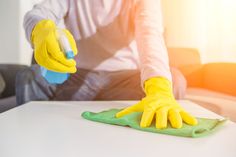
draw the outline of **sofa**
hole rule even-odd
[[[15,87],[15,79],[18,72],[28,67],[29,66],[24,65],[10,64],[0,64],[0,113],[10,109],[16,107]]]
[[[189,48],[168,48],[169,58],[170,62],[170,66],[176,67],[180,70],[186,79],[187,83],[187,89],[185,99],[190,100],[220,115],[227,117],[231,120],[236,122],[236,63],[210,63],[202,64],[201,62],[200,55],[197,49]]]

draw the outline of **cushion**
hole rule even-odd
[[[0,72],[0,99],[1,97],[1,96],[4,90],[6,85],[2,75]]]
[[[204,89],[202,88],[187,88],[185,99],[190,100],[204,107],[205,108],[210,110],[220,115],[227,117],[231,118],[229,119],[236,122],[236,97],[218,92],[213,91]]]

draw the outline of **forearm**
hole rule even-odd
[[[167,51],[162,34],[163,33],[162,18],[161,12],[160,1],[152,0],[141,0],[137,5],[137,9],[135,23],[135,35],[138,47],[141,63],[141,77],[143,85],[145,81],[150,78],[155,77],[163,77],[167,78],[170,82],[172,81],[171,76],[169,65],[168,55]]]
[[[68,8],[68,0],[44,0],[44,1],[34,6],[33,9],[28,12],[27,13],[24,18],[24,22],[23,24],[25,31],[27,40],[30,42],[31,42],[31,34],[34,27],[38,22],[44,19],[48,19],[52,20],[57,24],[63,19],[67,12]]]

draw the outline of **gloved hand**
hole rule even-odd
[[[146,81],[145,84],[145,89],[146,97],[144,98],[138,103],[121,111],[116,114],[117,119],[118,118],[131,113],[134,112],[143,112],[140,124],[141,127],[149,127],[151,124],[155,115],[156,121],[156,128],[162,129],[167,127],[167,124],[168,120],[169,120],[173,128],[181,128],[182,126],[182,120],[186,123],[190,125],[195,125],[197,124],[197,120],[185,111],[178,103],[175,99],[172,93],[172,86],[170,82],[166,79],[162,77],[155,77],[157,78],[152,78]]]
[[[36,24],[32,32],[31,39],[32,42],[34,47],[34,56],[37,63],[41,66],[49,70],[57,72],[68,73],[75,73],[76,71],[76,62],[72,59],[67,59],[63,52],[61,51],[59,43],[57,39],[57,28],[55,24],[52,20],[42,20]],[[64,29],[63,31],[64,31],[67,37],[75,56],[77,53],[77,49],[75,41],[73,37],[68,30]]]

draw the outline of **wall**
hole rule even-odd
[[[0,63],[4,63],[23,64],[30,65],[32,56],[32,49],[26,39],[23,27],[23,18],[26,12],[32,8],[32,6],[40,0],[1,0],[0,3],[0,19],[1,23],[0,36],[0,46],[1,50],[0,55]]]
[[[203,13],[206,8],[202,7],[200,12],[199,7],[203,6],[204,0],[162,0],[163,10],[164,19],[165,31],[165,37],[167,46],[172,47],[192,47],[197,48],[202,52],[205,52],[206,38],[206,28],[204,24],[205,22],[204,14]],[[204,53],[202,55],[202,59],[204,60],[205,59],[203,55]]]
[[[0,46],[1,50],[0,55],[0,62],[3,63],[18,63],[20,54],[19,53],[19,26],[19,20],[18,16],[19,10],[19,1],[11,0],[1,0],[0,3],[0,19],[1,23],[0,28]]]
[[[165,34],[166,42],[167,46],[174,47],[194,47],[200,50],[203,62],[214,62],[221,61],[232,62],[236,62],[236,0],[162,0],[164,20],[165,26]]]

